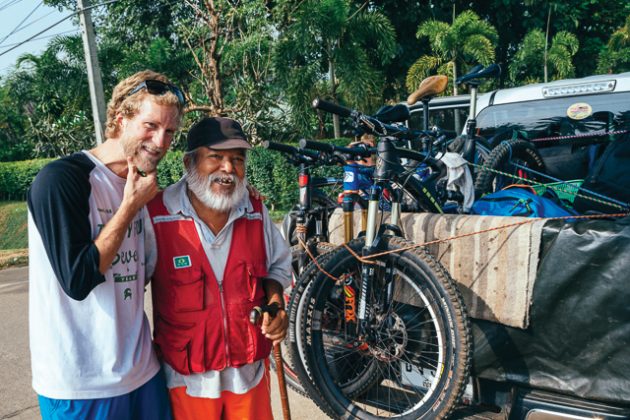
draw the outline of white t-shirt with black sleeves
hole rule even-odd
[[[103,276],[99,271],[99,253],[94,241],[103,226],[111,219],[121,204],[126,180],[116,175],[88,152],[84,151],[52,162],[43,168],[34,181],[28,193],[29,267],[29,326],[33,387],[38,394],[55,399],[84,399],[107,398],[127,394],[148,382],[159,371],[159,364],[152,347],[149,323],[144,312],[144,219],[148,215],[143,208],[129,226],[110,269]]]

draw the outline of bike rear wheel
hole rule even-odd
[[[470,363],[470,331],[463,302],[447,271],[425,251],[416,248],[378,257],[375,265],[370,265],[375,271],[374,282],[367,302],[369,326],[365,337],[358,336],[348,300],[348,284],[360,290],[361,265],[346,248],[339,248],[327,255],[323,269],[341,280],[335,281],[320,273],[316,275],[312,287],[307,290],[300,333],[306,359],[310,367],[313,382],[320,392],[326,408],[333,412],[335,417],[355,417],[365,419],[399,418],[403,419],[440,418],[448,416],[462,394]],[[387,250],[399,250],[411,244],[398,238],[384,238]],[[348,244],[355,252],[360,253],[364,243],[362,238]]]
[[[311,262],[300,272],[298,261],[301,255],[305,252],[300,245],[291,247],[292,261],[292,288],[285,290],[286,309],[290,322],[288,335],[281,344],[282,348],[284,363],[283,364],[286,384],[299,394],[307,396],[309,394],[300,381],[298,371],[303,371],[308,372],[308,368],[303,365],[300,349],[295,339],[296,333],[295,328],[295,323],[290,320],[294,319],[301,310],[301,298],[312,278],[312,274],[318,271],[317,267]],[[318,243],[310,247],[314,257],[319,257],[333,250],[334,246],[328,243]],[[270,358],[271,366],[275,371],[276,367],[274,358]]]
[[[323,236],[320,240],[328,240],[328,221],[337,205],[335,201],[322,193],[312,196],[311,209],[306,217],[306,226],[307,230],[306,237],[311,238],[315,237],[318,229],[321,229]],[[296,226],[296,219],[297,205],[292,210],[287,213],[284,218],[282,224],[282,231],[289,246],[295,246],[299,244],[295,230]]]
[[[483,164],[483,168],[479,168],[475,181],[475,189],[476,197],[478,198],[485,194],[499,191],[509,185],[524,182],[516,178],[512,178],[510,174],[520,178],[538,180],[536,175],[527,170],[532,169],[538,172],[545,172],[544,160],[533,144],[525,140],[516,139],[514,140],[508,140],[501,143],[493,149]],[[494,171],[504,172],[503,174]]]

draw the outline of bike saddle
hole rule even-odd
[[[482,65],[478,65],[472,68],[466,75],[459,77],[456,81],[457,85],[461,84],[466,83],[470,85],[476,85],[480,84],[479,79],[488,78],[495,78],[501,75],[501,67],[497,64],[492,64],[484,68]]]
[[[404,105],[398,104],[392,106],[388,105],[381,107],[373,117],[374,118],[383,123],[403,122],[409,119],[410,115],[409,109]]]
[[[407,100],[407,105],[412,105],[421,100],[440,94],[445,91],[448,83],[448,79],[447,76],[441,75],[437,75],[435,76],[431,76],[423,80],[417,90],[410,94]]]

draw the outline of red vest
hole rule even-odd
[[[260,327],[252,325],[249,320],[250,310],[267,302],[261,280],[267,275],[265,243],[264,239],[261,201],[251,198],[254,211],[246,214],[234,222],[230,252],[226,264],[222,286],[218,283],[204,251],[193,220],[179,214],[169,215],[160,193],[147,205],[156,236],[158,252],[158,260],[152,280],[152,292],[154,316],[154,340],[159,356],[178,372],[182,374],[200,373],[210,370],[222,370],[227,367],[238,367],[268,357],[272,343],[261,334]]]

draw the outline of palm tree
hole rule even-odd
[[[436,70],[440,74],[452,74],[452,80],[456,80],[460,72],[460,68],[479,63],[486,65],[491,64],[495,58],[495,48],[498,38],[496,29],[489,23],[481,19],[473,11],[467,10],[456,17],[451,25],[445,22],[434,20],[430,20],[421,24],[417,32],[417,38],[428,37],[434,55],[426,55],[419,58],[409,69],[406,80],[406,84],[409,91],[415,90],[421,81]],[[453,83],[453,95],[459,94],[457,88]]]
[[[564,31],[558,32],[551,40],[550,46],[545,54],[544,47],[547,43],[546,35],[539,29],[533,29],[525,36],[509,66],[509,75],[511,82],[515,85],[526,83],[548,82],[550,70],[551,72],[551,79],[556,80],[573,76],[575,69],[572,59],[579,49],[579,42],[574,34]]]
[[[7,82],[14,92],[16,106],[25,111],[28,130],[23,141],[33,144],[33,152],[40,157],[50,157],[64,155],[80,149],[91,147],[94,142],[93,131],[90,127],[90,115],[84,111],[91,109],[87,85],[87,78],[81,37],[77,35],[70,36],[57,36],[50,41],[46,49],[41,55],[23,54],[18,58],[15,71]]]
[[[604,73],[623,72],[630,71],[630,15],[626,18],[624,26],[615,31],[611,36],[607,45],[601,53],[598,60],[598,71]]]
[[[279,19],[288,23],[281,30],[279,41],[274,52],[274,64],[276,75],[286,92],[286,99],[293,111],[296,125],[307,131],[311,127],[314,114],[310,108],[312,98],[322,96],[337,102],[341,99],[352,106],[366,111],[381,102],[385,78],[382,71],[383,65],[391,61],[395,52],[395,31],[387,17],[375,10],[362,6],[356,9],[350,0],[305,0],[297,3],[291,0],[284,3],[287,19]],[[341,137],[338,118],[334,118],[334,136]]]

